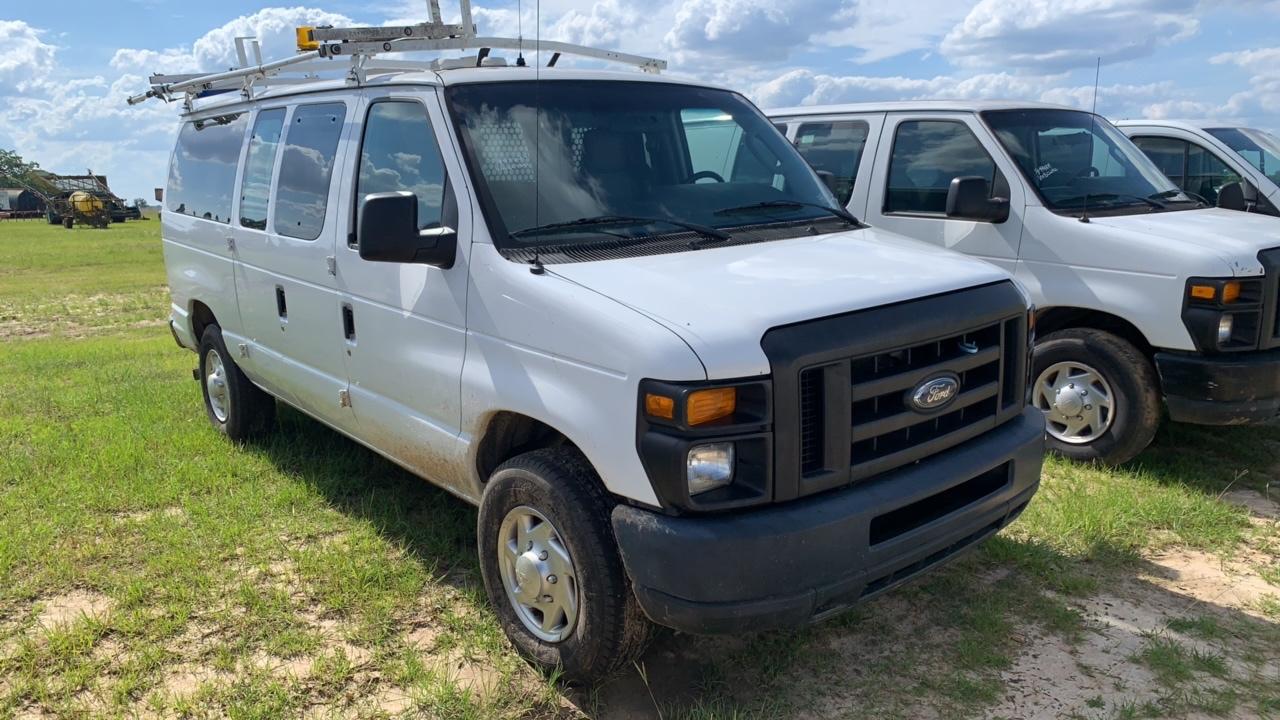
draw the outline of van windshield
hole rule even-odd
[[[845,222],[832,194],[775,127],[746,100],[729,91],[655,82],[554,80],[465,84],[449,87],[447,96],[495,244],[502,248],[563,247],[618,239],[630,244],[691,233],[700,242],[746,241],[732,236],[734,228],[771,226],[769,233],[751,232],[751,242],[806,235],[806,222]]]
[[[1229,147],[1247,162],[1280,186],[1280,138],[1267,132],[1249,128],[1215,128],[1205,130]]]
[[[1087,209],[1145,212],[1195,207],[1200,203],[1178,189],[1126,136],[1104,119],[1083,111],[1038,109],[1030,110],[987,111],[981,115],[1048,208],[1071,213]]]

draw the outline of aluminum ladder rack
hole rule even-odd
[[[212,74],[151,75],[149,91],[127,98],[128,105],[136,105],[154,97],[168,102],[181,98],[186,112],[194,111],[196,99],[235,92],[250,100],[258,88],[313,83],[322,79],[319,74],[343,70],[347,84],[363,85],[371,74],[436,71],[485,65],[490,49],[517,50],[517,66],[524,66],[524,52],[553,53],[546,66],[553,67],[563,54],[633,66],[649,73],[659,73],[668,66],[664,60],[555,41],[527,40],[523,38],[478,37],[471,21],[470,0],[460,0],[462,23],[449,25],[442,21],[438,0],[428,0],[431,22],[399,27],[297,27],[299,54],[267,63],[262,60],[259,42],[253,38],[235,38],[238,68]],[[390,53],[439,52],[474,49],[479,53],[471,58],[437,58],[430,60],[396,60],[379,57]]]

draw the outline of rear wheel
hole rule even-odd
[[[1070,459],[1115,465],[1129,461],[1150,444],[1161,420],[1157,377],[1151,364],[1135,346],[1120,337],[1100,330],[1077,328],[1051,333],[1036,344],[1031,403],[1045,413],[1049,448]]]
[[[652,625],[639,608],[617,550],[610,519],[613,505],[588,462],[573,448],[549,448],[520,455],[499,467],[487,484],[481,504],[478,525],[478,543],[482,574],[488,597],[507,635],[520,653],[546,671],[560,669],[570,682],[595,683],[640,656],[652,636]]]
[[[276,408],[274,399],[251,382],[235,363],[227,349],[218,326],[210,325],[203,332],[199,346],[198,377],[201,385],[207,417],[214,428],[233,440],[242,440],[265,431],[274,421]]]

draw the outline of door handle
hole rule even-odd
[[[278,317],[282,320],[287,320],[287,305],[285,292],[282,286],[278,285],[275,288]]]
[[[353,311],[351,305],[343,303],[342,308],[342,318],[344,337],[349,342],[354,342],[356,338],[354,318]]]

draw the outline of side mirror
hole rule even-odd
[[[947,217],[994,223],[1002,223],[1008,219],[1010,212],[1010,204],[1008,198],[992,198],[989,181],[981,177],[972,176],[954,178],[951,182],[947,195],[945,213]]]
[[[457,248],[457,235],[455,229],[442,227],[419,230],[418,225],[418,201],[415,194],[403,191],[370,194],[362,202],[357,237],[360,257],[368,261],[425,264],[447,269],[454,264]]]
[[[162,188],[154,188],[154,194],[155,200],[159,203],[163,203],[164,189]]]
[[[1218,190],[1217,207],[1224,209],[1251,212],[1256,208],[1259,202],[1258,190],[1248,181],[1241,181],[1224,185]]]

